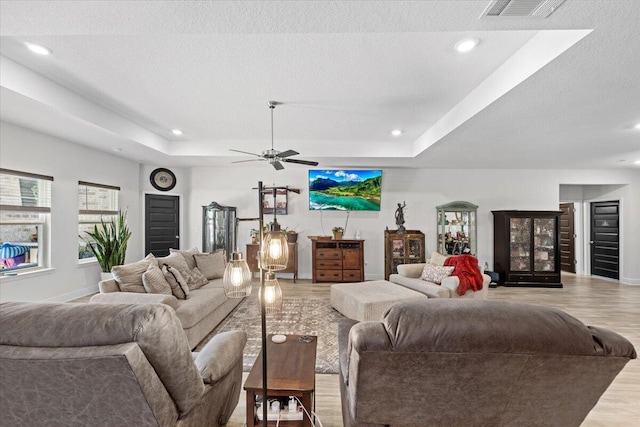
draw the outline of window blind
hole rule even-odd
[[[50,212],[51,208],[51,184],[54,177],[5,169],[0,169],[0,209],[4,211],[37,212]],[[4,223],[8,218],[3,218]]]
[[[79,199],[79,213],[82,215],[116,215],[118,212],[118,201],[119,187],[100,184],[91,183],[83,181],[79,181],[78,185]]]

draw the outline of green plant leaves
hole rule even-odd
[[[131,234],[126,221],[126,212],[119,211],[117,218],[106,222],[102,219],[100,226],[95,225],[92,232],[86,232],[90,239],[80,236],[87,244],[87,248],[96,258],[103,272],[110,272],[113,266],[124,264],[127,244]]]

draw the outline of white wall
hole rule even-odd
[[[42,274],[29,274],[24,276],[4,277],[0,279],[0,301],[34,301],[49,300],[64,301],[97,291],[100,268],[96,262],[81,266],[77,259],[78,227],[78,180],[117,186],[121,188],[119,205],[123,208],[128,207],[128,223],[133,235],[128,247],[127,261],[137,260],[142,252],[139,244],[140,228],[139,163],[92,149],[4,122],[0,122],[0,167],[4,168],[53,176],[50,238],[52,271]]]
[[[365,241],[366,279],[380,279],[384,273],[383,233],[385,228],[395,229],[394,213],[398,202],[406,201],[405,227],[426,232],[428,253],[436,249],[436,206],[456,200],[465,200],[478,205],[478,259],[493,265],[493,224],[491,210],[515,209],[528,210],[558,209],[561,185],[581,187],[572,194],[587,200],[621,199],[622,203],[623,239],[621,281],[640,285],[640,225],[637,219],[640,214],[640,170],[612,171],[403,169],[383,169],[381,212],[351,212],[345,237],[352,237],[358,229]],[[133,234],[127,253],[127,261],[135,261],[143,256],[143,202],[145,192],[158,193],[149,183],[149,174],[153,169],[164,165],[140,165],[135,162],[0,121],[0,167],[54,176],[52,215],[52,272],[28,278],[8,277],[0,279],[0,301],[67,300],[96,291],[99,274],[98,265],[80,266],[76,258],[77,230],[77,181],[82,180],[121,186],[120,204],[129,208],[128,221]],[[300,278],[311,278],[311,268],[309,235],[329,234],[334,225],[344,226],[347,214],[343,212],[317,212],[308,210],[307,168],[290,165],[283,171],[276,172],[262,164],[258,167],[199,167],[190,169],[170,168],[176,175],[177,185],[173,190],[162,194],[181,196],[183,227],[181,247],[201,247],[201,207],[212,201],[238,207],[239,217],[257,217],[258,210],[257,181],[262,180],[265,185],[286,185],[303,189],[302,194],[289,194],[289,215],[278,218],[281,225],[299,230],[299,260]],[[240,224],[239,235],[240,250],[250,241],[249,232],[257,223],[248,222]]]
[[[187,249],[185,233],[188,220],[186,208],[189,199],[190,183],[190,171],[182,168],[176,168],[165,165],[140,165],[140,184],[141,225],[141,232],[139,238],[140,247],[141,249],[140,258],[147,256],[144,252],[145,248],[144,236],[145,232],[145,194],[156,194],[168,196],[175,196],[179,197],[180,203],[179,213],[180,219],[180,249]],[[174,188],[169,191],[159,191],[151,185],[150,176],[152,172],[157,168],[165,168],[171,170],[176,178],[176,184]],[[200,243],[196,247],[201,248]]]
[[[436,206],[456,200],[468,201],[478,205],[478,236],[477,255],[481,264],[487,262],[493,266],[493,221],[492,210],[514,209],[527,210],[558,210],[559,188],[562,182],[589,180],[595,175],[614,183],[638,181],[638,172],[619,173],[584,171],[573,171],[567,174],[561,171],[533,170],[421,170],[419,169],[383,169],[381,212],[354,212],[350,214],[346,237],[353,237],[356,230],[360,230],[365,243],[366,279],[380,279],[384,273],[383,233],[385,228],[395,229],[394,213],[398,202],[406,201],[406,228],[422,230],[426,235],[428,253],[436,249]],[[201,236],[200,224],[201,206],[213,201],[238,207],[239,217],[256,217],[258,212],[257,195],[253,189],[261,179],[265,185],[287,185],[303,189],[301,195],[289,194],[289,215],[281,217],[278,221],[284,226],[297,228],[302,234],[299,239],[299,275],[303,278],[311,278],[310,246],[307,235],[329,234],[334,225],[344,225],[346,217],[344,212],[317,212],[308,210],[307,169],[303,167],[288,166],[285,170],[274,173],[268,168],[261,165],[255,168],[193,168],[191,172],[191,186],[189,210],[188,246],[200,246]],[[239,242],[242,248],[249,240],[249,228],[256,227],[254,223],[240,223]],[[625,256],[639,256],[640,249],[637,243],[625,246]],[[630,271],[631,277],[640,277],[640,273]]]

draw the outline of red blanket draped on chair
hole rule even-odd
[[[474,291],[482,290],[483,286],[483,278],[479,268],[477,258],[471,255],[460,255],[458,256],[448,256],[444,263],[445,266],[453,266],[454,270],[451,276],[457,276],[459,279],[459,285],[457,289],[458,296],[463,296],[470,289]]]

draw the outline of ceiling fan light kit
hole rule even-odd
[[[269,101],[268,104],[271,111],[271,148],[263,151],[261,154],[257,154],[239,150],[231,149],[229,150],[232,151],[259,157],[256,159],[243,160],[231,162],[234,163],[238,163],[254,161],[266,161],[270,164],[277,170],[283,170],[284,168],[282,162],[292,163],[313,166],[317,166],[319,162],[297,159],[292,159],[288,157],[294,156],[300,154],[296,151],[291,149],[281,152],[274,149],[273,113],[275,106],[281,104],[276,101]]]

